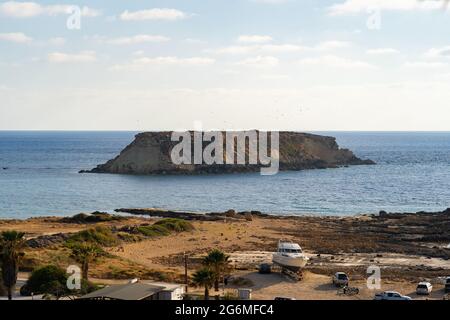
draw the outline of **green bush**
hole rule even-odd
[[[147,237],[152,237],[167,236],[174,232],[180,232],[189,231],[195,229],[191,223],[181,219],[167,218],[168,219],[163,219],[157,222],[152,225],[144,225],[137,227],[137,231]]]
[[[239,300],[239,296],[238,298],[237,294],[231,292],[227,292],[223,295],[222,300],[231,300],[236,301],[234,300]]]
[[[39,294],[50,295],[59,298],[63,296],[85,294],[99,289],[93,284],[84,280],[81,280],[81,290],[77,291],[72,291],[67,288],[67,283],[68,275],[64,269],[54,265],[48,265],[34,270],[24,286],[21,287],[20,292],[21,296],[29,296],[32,294]]]
[[[121,240],[125,242],[133,243],[134,242],[138,242],[144,239],[145,238],[141,235],[137,234],[132,234],[125,232],[118,232],[117,235],[117,237]]]
[[[170,235],[170,231],[166,228],[164,226],[158,225],[152,225],[148,226],[139,226],[137,229],[138,232],[148,237],[152,237],[165,236]]]
[[[67,279],[67,273],[63,269],[53,265],[49,265],[34,270],[25,285],[21,287],[20,294],[26,296],[30,296],[32,293],[37,294],[51,294],[57,296],[61,296],[68,293],[68,290],[66,285]]]
[[[194,229],[193,225],[189,222],[185,220],[174,218],[167,218],[159,221],[154,224],[154,225],[158,226],[162,226],[169,230],[170,231],[177,232],[181,232],[190,231]]]
[[[81,224],[88,223],[97,223],[101,222],[118,221],[124,220],[127,218],[120,216],[116,215],[112,215],[104,212],[98,212],[98,211],[90,214],[86,214],[82,213],[75,215],[72,217],[66,217],[61,219],[61,222],[66,223],[77,223]]]
[[[69,238],[65,243],[69,246],[82,242],[86,242],[96,244],[100,246],[114,246],[119,242],[117,237],[112,233],[111,229],[104,227],[99,226],[94,228],[80,231],[81,232],[76,233]]]

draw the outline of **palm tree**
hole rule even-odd
[[[17,276],[19,269],[19,264],[21,259],[24,255],[22,250],[25,244],[24,233],[15,231],[3,231],[0,235],[0,258],[2,269],[2,275],[3,285],[6,287],[9,300],[12,300],[12,291],[16,284],[17,280]]]
[[[210,251],[208,255],[203,259],[203,264],[211,269],[214,273],[214,283],[215,291],[219,291],[219,282],[223,273],[227,271],[229,260],[228,262],[229,257],[223,252],[217,249],[213,249],[215,250]]]
[[[209,300],[209,289],[213,287],[212,286],[214,282],[215,277],[214,276],[214,272],[212,271],[208,268],[202,268],[194,273],[193,276],[193,283],[197,286],[206,288],[205,289],[204,294],[204,298],[205,300]]]
[[[94,244],[86,243],[79,243],[71,246],[72,254],[72,258],[74,258],[77,262],[81,264],[82,276],[84,280],[88,281],[89,264],[97,259],[103,252],[101,248]]]

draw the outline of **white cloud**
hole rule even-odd
[[[210,58],[200,57],[182,58],[167,56],[169,57],[161,57],[151,58],[147,57],[136,59],[134,62],[138,64],[155,65],[208,65],[212,64],[216,61]]]
[[[220,49],[205,50],[208,52],[212,52],[220,54],[234,54],[232,55],[239,54],[247,54],[253,52],[259,48],[258,46],[227,46],[229,47],[218,48]]]
[[[131,63],[125,64],[121,64],[115,65],[110,68],[113,70],[130,70],[134,71],[139,70],[146,66],[208,66],[214,64],[215,60],[211,58],[203,57],[199,57],[181,58],[173,56],[162,56],[160,57],[141,57],[134,59]]]
[[[62,37],[55,37],[50,39],[49,38],[49,43],[52,45],[60,46],[65,44],[66,43],[66,39]]]
[[[72,54],[58,52],[50,53],[48,56],[48,61],[54,63],[69,63],[88,62],[92,62],[96,61],[96,53],[92,51],[83,51],[83,52]]]
[[[291,0],[250,0],[253,2],[267,4],[280,4],[285,3]]]
[[[237,46],[230,46],[222,48],[212,50],[208,50],[208,52],[212,52],[220,54],[231,54],[236,55],[240,54],[261,53],[281,53],[298,52],[302,51],[307,50],[307,48],[299,45],[291,44],[281,44],[277,45],[273,44],[268,44],[264,45],[259,45]]]
[[[265,45],[261,46],[261,51],[271,53],[280,53],[299,52],[304,50],[308,48],[299,45],[291,44],[281,44],[277,45]]]
[[[413,68],[431,68],[433,69],[447,67],[448,65],[449,64],[438,62],[431,62],[417,61],[413,61],[411,62],[406,62],[404,63],[404,67]]]
[[[139,50],[135,51],[131,54],[134,56],[140,56],[144,55],[145,52],[142,50]]]
[[[328,8],[328,13],[333,16],[342,15],[366,13],[369,9],[376,8],[380,10],[391,11],[402,11],[425,10],[431,10],[442,9],[444,5],[443,1],[429,0],[424,0],[420,1],[416,0],[348,0],[333,5]]]
[[[73,12],[74,5],[59,4],[55,5],[44,6],[34,2],[23,2],[9,1],[1,4],[0,7],[0,14],[10,17],[22,18],[26,18],[33,17],[41,15],[46,15],[53,16],[63,14],[72,14]],[[101,15],[100,11],[84,6],[80,8],[81,16],[88,17],[95,17]]]
[[[378,48],[374,49],[368,49],[366,52],[367,54],[372,55],[385,55],[398,54],[399,52],[398,50],[391,48]]]
[[[309,58],[300,60],[298,64],[308,66],[314,65],[325,66],[339,68],[356,68],[371,69],[376,67],[366,62],[357,60],[344,58],[330,55],[325,55],[327,56],[323,56],[315,58]]]
[[[320,43],[315,47],[312,49],[321,50],[330,50],[334,49],[347,47],[351,45],[350,44],[349,42],[334,40],[330,40],[332,41],[327,41]]]
[[[271,56],[256,56],[258,57],[250,58],[246,59],[239,62],[237,64],[241,66],[258,67],[274,67],[278,65],[280,60],[276,58]]]
[[[289,75],[283,74],[266,74],[261,76],[262,79],[271,80],[282,80],[289,79],[290,77]]]
[[[310,51],[327,51],[350,46],[350,42],[338,41],[326,41],[314,46],[306,46],[295,44],[270,44],[246,45],[230,46],[206,51],[213,52],[219,54],[230,54],[234,55],[251,54],[269,54],[292,53]]]
[[[36,3],[32,2],[22,2],[8,1],[10,2],[5,2],[0,5],[0,13],[3,15],[13,17],[30,17],[39,15],[44,13],[44,10],[42,6]]]
[[[450,46],[444,46],[446,47],[438,48],[432,48],[425,53],[425,56],[428,58],[434,58],[445,57],[450,58]]]
[[[142,10],[131,12],[127,10],[120,15],[120,19],[124,21],[132,21],[153,20],[164,20],[173,21],[183,19],[189,15],[181,11],[175,9],[161,8],[153,8],[155,9]]]
[[[150,35],[140,34],[142,35],[137,35],[129,37],[122,37],[108,40],[107,42],[110,44],[121,45],[128,45],[144,43],[149,42],[165,42],[170,41],[170,38],[164,36],[156,35]]]
[[[185,41],[183,42],[190,44],[204,44],[207,42],[205,41],[200,39],[194,38],[187,38],[183,40]]]
[[[56,15],[65,14],[69,15],[74,13],[74,6],[72,5],[51,5],[46,7],[45,8],[45,12],[46,11],[48,15],[52,15],[52,16]],[[86,17],[96,17],[101,15],[101,12],[95,9],[90,8],[85,6],[81,7],[80,8],[81,16]]]
[[[29,37],[23,33],[19,32],[15,33],[0,33],[0,40],[8,41],[18,43],[27,43],[32,41],[32,38]]]
[[[238,37],[237,41],[243,43],[265,43],[269,42],[273,40],[271,36],[263,35],[242,35]]]

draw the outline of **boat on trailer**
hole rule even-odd
[[[299,244],[295,243],[291,241],[283,240],[279,240],[278,245],[277,251],[273,255],[273,263],[281,267],[281,268],[289,270],[293,272],[298,272],[304,267],[305,267],[309,259],[309,258],[304,255],[302,249]]]

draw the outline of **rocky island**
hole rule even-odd
[[[255,172],[266,166],[261,163],[250,163],[246,160],[245,164],[229,163],[225,161],[221,163],[207,164],[203,163],[197,164],[193,161],[189,163],[176,164],[172,161],[171,154],[178,141],[172,141],[172,132],[146,132],[137,134],[134,141],[123,150],[117,157],[102,164],[91,170],[83,170],[79,173],[106,173],[146,175],[153,174],[201,174],[247,172]],[[296,170],[334,168],[342,166],[375,164],[370,160],[363,160],[355,156],[351,150],[339,148],[334,137],[296,132],[279,132],[279,143],[276,149],[279,162],[279,170]],[[259,130],[232,132],[236,135],[243,134],[245,138],[245,158],[249,160],[249,146],[251,142],[258,146],[262,139]],[[224,149],[222,157],[226,159],[226,137],[229,132],[218,132],[223,141],[218,143]],[[211,137],[211,132],[191,132],[186,133],[193,138],[198,134],[202,137],[207,134]],[[203,148],[215,140],[206,141],[202,140],[201,144]],[[195,151],[191,151],[189,155],[194,155]],[[237,146],[233,151],[236,155]],[[273,142],[269,143],[271,147]]]

